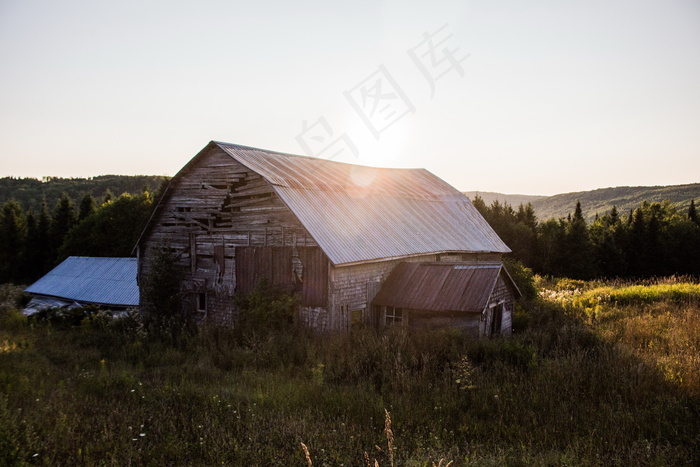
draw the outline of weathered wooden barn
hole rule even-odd
[[[411,326],[455,325],[479,335],[509,333],[514,300],[520,293],[501,263],[501,255],[510,251],[470,202],[466,196],[427,170],[373,168],[211,141],[171,181],[137,244],[140,277],[149,273],[149,261],[158,248],[172,248],[187,274],[182,286],[184,306],[192,310],[203,323],[234,324],[237,314],[233,299],[235,292],[248,293],[262,277],[298,292],[300,300],[299,320],[320,331],[347,330],[354,324],[371,323],[379,326],[398,322]],[[411,263],[426,263],[421,269]]]

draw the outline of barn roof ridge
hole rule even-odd
[[[213,141],[210,143],[217,146],[231,157],[262,176],[273,186],[310,190],[336,192],[352,192],[358,194],[378,194],[400,198],[442,201],[446,199],[462,199],[465,195],[425,168],[400,168],[376,167],[349,163],[314,157],[290,154],[234,144]]]
[[[315,240],[334,265],[348,265],[385,259],[434,254],[448,251],[478,253],[506,253],[511,251],[483,218],[464,194],[428,170],[369,167],[306,156],[301,156],[212,140],[185,165],[172,180],[158,203],[159,206],[172,188],[173,181],[184,175],[204,157],[214,151],[220,151],[264,179]],[[138,241],[144,237],[155,215],[156,208]]]
[[[316,161],[321,161],[325,163],[337,164],[347,166],[384,170],[419,171],[427,171],[427,169],[419,167],[400,168],[392,167],[381,167],[347,162],[313,156],[297,154],[244,145],[216,140],[212,140],[209,142],[220,146],[224,146],[246,150],[254,150],[259,151],[273,155],[305,159]]]

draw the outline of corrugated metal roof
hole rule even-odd
[[[136,281],[137,271],[137,258],[69,257],[39,280],[27,288],[25,292],[35,294],[62,298],[85,303],[116,306],[137,306],[139,302],[139,289]]]
[[[422,263],[403,262],[396,266],[382,286],[374,300],[375,304],[409,309],[437,311],[481,312],[487,304],[502,268],[502,264]],[[508,281],[512,283],[509,275],[504,274]]]
[[[338,265],[413,255],[447,252],[491,252],[506,253],[511,251],[487,223],[465,195],[425,169],[393,169],[366,167],[314,158],[279,153],[225,143],[215,142],[219,147],[241,163],[264,177],[314,238],[334,265]]]

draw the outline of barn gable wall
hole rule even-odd
[[[201,321],[216,324],[231,325],[237,313],[233,306],[233,298],[236,288],[236,250],[254,247],[285,247],[290,250],[296,248],[306,251],[318,249],[318,245],[274,191],[271,185],[259,175],[242,165],[218,148],[213,148],[201,155],[176,176],[156,211],[140,250],[139,274],[143,276],[149,272],[148,265],[156,247],[167,246],[177,254],[179,267],[186,273],[186,280],[182,283],[183,304],[187,309],[196,310],[203,304],[201,294],[205,294],[205,312],[197,313]]]

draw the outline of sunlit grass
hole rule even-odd
[[[608,342],[623,345],[625,349],[632,351],[640,360],[657,368],[666,381],[700,397],[700,284],[689,282],[681,282],[675,278],[666,278],[639,284],[602,285],[593,283],[577,284],[581,287],[556,287],[542,291],[542,296],[547,300],[561,305],[570,313],[589,325],[594,332]]]

